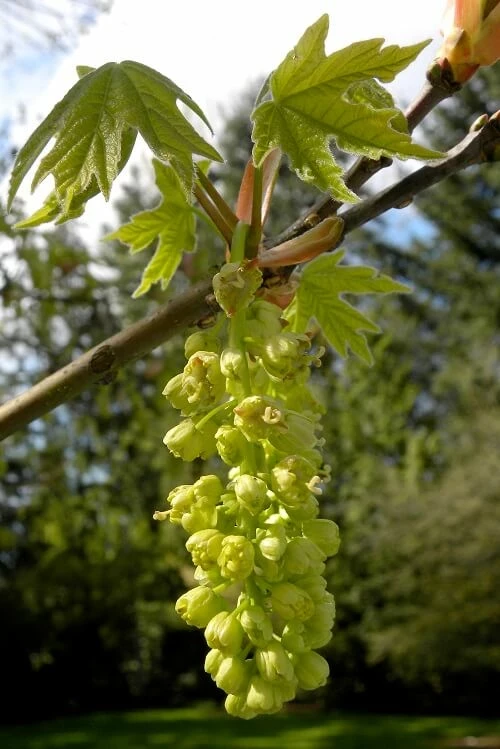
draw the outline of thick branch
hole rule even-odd
[[[197,322],[211,312],[209,297],[211,290],[211,281],[207,280],[172,301],[147,318],[108,339],[69,365],[43,380],[31,389],[0,408],[0,440],[78,394],[89,385],[95,382],[109,382],[114,372],[123,365],[149,352],[181,330]],[[493,159],[495,150],[500,147],[500,121],[493,117],[481,130],[471,133],[443,159],[433,164],[425,166],[378,194],[341,213],[345,223],[343,238],[350,232],[392,208],[408,205],[415,195],[446,177],[472,165]]]
[[[92,383],[107,383],[111,382],[117,369],[129,362],[149,352],[177,333],[211,313],[208,298],[212,290],[211,281],[205,281],[160,308],[150,316],[132,325],[93,348],[65,367],[50,375],[30,389],[0,407],[0,441],[4,438],[77,395]]]

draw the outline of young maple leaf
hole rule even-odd
[[[329,25],[328,16],[324,15],[306,31],[296,46],[271,75],[267,84],[271,99],[260,103],[253,113],[254,163],[260,165],[268,152],[277,146],[287,153],[299,177],[342,201],[355,202],[358,198],[345,184],[342,178],[343,170],[336,162],[330,150],[329,139],[334,138],[339,149],[375,159],[383,156],[404,158],[434,159],[443,155],[412,142],[402,113],[396,108],[389,93],[375,80],[388,82],[411,63],[428,42],[405,47],[391,46],[383,47],[383,38],[358,42],[326,57],[324,47]]]
[[[42,208],[29,221],[31,226],[54,218],[61,222],[81,214],[88,199],[99,192],[108,200],[113,181],[129,158],[138,131],[157,158],[173,165],[187,194],[191,189],[194,169],[193,153],[221,161],[219,153],[199,135],[177,107],[177,99],[186,105],[209,126],[203,112],[191,98],[169,79],[149,67],[133,61],[107,63],[96,69],[82,67],[78,70],[82,76],[33,133],[18,154],[12,171],[8,203],[9,208],[24,178],[53,136],[56,140],[50,151],[40,162],[32,184],[32,190],[51,173],[56,187]]]
[[[365,335],[362,331],[377,333],[381,330],[374,322],[342,298],[342,294],[366,294],[409,293],[409,287],[379,273],[376,269],[366,266],[338,266],[344,255],[343,249],[330,254],[321,256],[307,265],[301,275],[295,298],[285,314],[295,332],[304,332],[311,318],[315,318],[321,327],[326,338],[332,347],[345,358],[350,350],[367,364],[371,364],[373,360]]]
[[[137,297],[147,292],[154,283],[161,282],[162,289],[166,289],[180,262],[184,252],[193,251],[195,246],[195,217],[193,208],[182,188],[179,178],[172,168],[154,159],[156,183],[162,195],[162,200],[155,208],[137,213],[132,217],[131,221],[123,225],[119,229],[104,238],[110,240],[116,239],[129,246],[133,254],[149,247],[156,239],[157,243],[155,252],[143,273],[140,285],[132,296]]]

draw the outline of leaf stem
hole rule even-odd
[[[262,234],[262,208],[263,186],[263,171],[261,167],[255,167],[254,171],[251,222],[247,240],[246,251],[246,257],[250,259],[257,256],[259,246]]]
[[[238,219],[227,203],[211,181],[199,167],[196,167],[196,175],[201,187],[202,187],[231,229],[234,230]]]
[[[194,188],[194,194],[200,205],[210,218],[225,241],[231,245],[232,235],[233,232],[231,226],[227,224],[226,220],[204,191],[201,185],[195,183]]]

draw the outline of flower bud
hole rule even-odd
[[[216,526],[218,517],[215,501],[206,499],[196,503],[192,508],[190,512],[182,514],[181,523],[184,530],[191,534]]]
[[[282,565],[278,562],[268,559],[261,554],[259,547],[257,551],[254,568],[256,575],[263,578],[268,582],[278,582],[282,580],[284,575]]]
[[[220,456],[225,463],[231,466],[236,466],[242,463],[248,451],[248,442],[240,430],[233,426],[223,424],[217,431],[215,435],[217,450]]]
[[[316,517],[319,510],[319,504],[315,496],[311,493],[307,493],[300,497],[300,501],[296,504],[285,504],[286,497],[280,495],[279,499],[284,505],[290,518],[295,522],[299,523]]]
[[[217,560],[222,576],[234,580],[242,580],[249,576],[253,570],[254,560],[254,550],[250,541],[243,536],[233,535],[229,535],[224,538],[222,542],[222,549]]]
[[[323,562],[325,555],[318,546],[309,539],[301,537],[294,537],[288,544],[286,551],[284,562],[284,568],[289,575],[303,575],[309,573],[323,574],[325,566]]]
[[[283,680],[290,681],[294,679],[294,668],[283,646],[276,641],[272,641],[264,648],[256,650],[255,656],[255,660],[258,670],[262,677],[268,681],[274,682]]]
[[[336,523],[327,519],[313,519],[303,522],[303,531],[304,535],[316,544],[327,557],[334,556],[338,551],[340,544],[339,529]]]
[[[261,553],[265,558],[275,562],[279,561],[285,553],[287,546],[286,532],[283,525],[273,525],[270,529],[266,531],[259,543],[259,549]]]
[[[240,614],[240,622],[249,640],[255,645],[259,647],[264,647],[273,639],[273,626],[270,618],[260,606],[254,605],[247,608]]]
[[[182,518],[183,514],[190,511],[193,505],[194,499],[194,493],[192,485],[181,485],[172,490],[167,497],[167,502],[169,502],[171,506],[170,517],[171,522],[180,523]]]
[[[177,612],[184,620],[187,624],[199,627],[205,627],[213,617],[224,609],[225,605],[224,599],[209,588],[200,586],[188,591],[179,598],[176,603],[175,608]]]
[[[314,603],[306,591],[291,583],[287,582],[279,582],[273,586],[271,598],[273,611],[286,620],[297,619],[304,621],[311,617],[314,612]]]
[[[186,359],[190,359],[191,356],[199,351],[202,351],[218,353],[220,349],[219,339],[210,331],[200,331],[202,330],[193,332],[186,340],[184,346],[184,350]]]
[[[257,713],[271,713],[276,712],[282,707],[283,701],[280,697],[280,690],[278,685],[268,682],[258,675],[254,675],[251,679],[247,695],[247,704],[249,708]]]
[[[173,407],[185,413],[189,413],[193,410],[183,386],[183,372],[169,379],[162,393],[169,401]]]
[[[225,708],[228,714],[237,717],[244,719],[250,719],[256,717],[257,713],[248,707],[246,694],[234,695],[236,694],[228,694],[225,701]]]
[[[268,501],[267,498],[267,485],[263,480],[254,476],[247,474],[243,474],[235,480],[233,488],[239,503],[253,515],[257,515]]]
[[[302,634],[304,630],[304,624],[296,620],[293,620],[286,623],[281,636],[281,643],[286,650],[292,653],[300,653],[307,649]]]
[[[224,535],[215,529],[203,529],[192,534],[186,543],[187,550],[191,553],[193,564],[201,566],[203,570],[208,570],[216,566],[217,558],[220,552]]]
[[[214,616],[207,625],[205,633],[205,638],[209,646],[228,654],[238,654],[241,650],[244,631],[237,617],[234,612],[230,613],[223,611]]]
[[[259,298],[250,306],[247,318],[247,335],[251,339],[248,346],[249,350],[252,354],[260,354],[260,340],[264,341],[271,337],[280,333],[282,329],[281,317],[282,309],[271,303]],[[257,348],[253,347],[253,342],[257,343]]]
[[[264,366],[269,375],[275,378],[281,379],[296,378],[299,370],[305,369],[308,374],[308,360],[301,361],[305,353],[310,347],[310,339],[306,336],[293,333],[281,333],[267,339],[261,351],[261,355]]]
[[[205,659],[204,670],[211,675],[214,679],[220,665],[224,659],[224,654],[220,651],[216,649],[211,649],[213,650],[209,650]]]
[[[310,596],[315,603],[319,603],[324,598],[327,584],[325,579],[321,575],[315,574],[310,574],[296,580],[294,584],[307,591]]]
[[[250,662],[244,661],[238,658],[229,656],[223,659],[216,673],[215,680],[218,687],[231,694],[237,694],[242,692],[247,689],[250,675]]]
[[[500,5],[498,0],[448,0],[444,18],[442,31],[444,38],[444,43],[438,54],[439,64],[447,63],[451,68],[455,82],[460,83],[466,82],[481,65],[491,65],[500,58]]]
[[[204,425],[203,429],[198,430],[192,419],[185,419],[176,426],[169,430],[165,436],[163,441],[175,457],[180,457],[185,461],[190,462],[199,457],[205,459],[209,457],[214,453],[216,449],[214,435],[216,427],[212,427],[211,423]]]
[[[199,351],[190,357],[182,375],[182,388],[190,405],[195,405],[199,409],[205,409],[209,408],[219,401],[225,394],[225,380],[220,368],[219,356],[213,352]]]
[[[324,646],[331,640],[331,631],[333,627],[335,618],[335,606],[330,603],[316,605],[313,615],[305,622],[303,635],[304,641],[309,648],[316,649]]]
[[[255,293],[262,283],[262,274],[258,268],[247,264],[231,263],[226,263],[214,277],[213,282],[214,293],[218,303],[226,313],[228,317],[232,317],[237,311],[248,307],[253,298]]]
[[[206,586],[215,589],[226,581],[222,577],[218,568],[216,567],[206,570],[199,566],[196,566],[193,576],[200,586]]]
[[[220,362],[221,372],[224,377],[241,382],[242,376],[245,371],[247,364],[245,354],[239,349],[227,347],[222,352]]]
[[[327,681],[329,673],[329,666],[327,661],[320,655],[313,651],[308,651],[294,656],[294,660],[295,674],[298,680],[299,687],[306,690],[312,690],[325,685]]]
[[[196,500],[199,501],[204,499],[208,499],[218,501],[220,498],[224,488],[219,478],[215,475],[206,475],[198,479],[193,486],[194,495]]]

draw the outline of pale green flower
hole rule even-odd
[[[221,651],[227,654],[236,654],[241,651],[244,633],[243,627],[235,614],[227,612],[220,612],[213,617],[208,624],[205,631],[205,639],[210,647]]]
[[[185,340],[184,349],[186,359],[190,359],[191,356],[199,351],[202,351],[218,353],[220,349],[220,340],[210,331],[195,331]]]
[[[247,689],[250,677],[251,663],[233,656],[228,656],[223,659],[220,664],[215,676],[215,681],[218,687],[231,694],[239,694]]]
[[[220,552],[224,535],[215,529],[203,529],[193,534],[186,543],[187,550],[191,553],[193,564],[201,566],[203,569],[208,570],[216,566],[218,556]]]
[[[309,538],[299,537],[295,537],[288,543],[284,560],[284,569],[290,575],[304,575],[308,573],[315,573],[322,574],[325,568],[324,560],[326,555]]]
[[[340,538],[338,525],[333,521],[326,519],[313,519],[303,523],[303,534],[313,541],[324,553],[328,557],[333,556],[338,552],[340,545]]]
[[[236,466],[241,464],[245,458],[248,448],[248,442],[240,430],[233,426],[228,424],[224,424],[220,426],[215,435],[217,451],[224,462],[231,466]]]
[[[268,681],[290,681],[294,679],[294,668],[290,659],[284,647],[276,641],[272,641],[264,648],[257,649],[255,655],[255,660],[258,670],[262,677]]]
[[[224,538],[222,542],[222,548],[217,561],[221,572],[222,576],[234,580],[243,580],[252,573],[254,564],[254,549],[250,541],[242,535],[229,535]]]
[[[313,651],[308,651],[294,656],[294,660],[295,674],[298,680],[299,687],[306,690],[313,690],[325,685],[327,681],[329,673],[329,666],[326,660],[320,655]]]
[[[248,474],[242,474],[234,482],[233,489],[240,504],[253,515],[257,515],[263,508],[265,504],[268,504],[267,493],[268,490],[267,485],[262,479]]]
[[[307,592],[298,586],[288,582],[279,582],[273,586],[271,598],[271,603],[273,610],[286,620],[293,619],[298,619],[304,621],[311,617],[314,612],[314,604],[311,598]]]
[[[208,587],[199,586],[190,590],[184,594],[177,600],[175,608],[177,612],[184,620],[187,624],[199,627],[205,627],[213,617],[224,609],[226,605],[224,599]]]
[[[268,614],[260,606],[254,605],[245,609],[240,615],[240,622],[246,635],[253,644],[262,647],[266,646],[271,640],[273,636],[273,628],[271,620]]]

